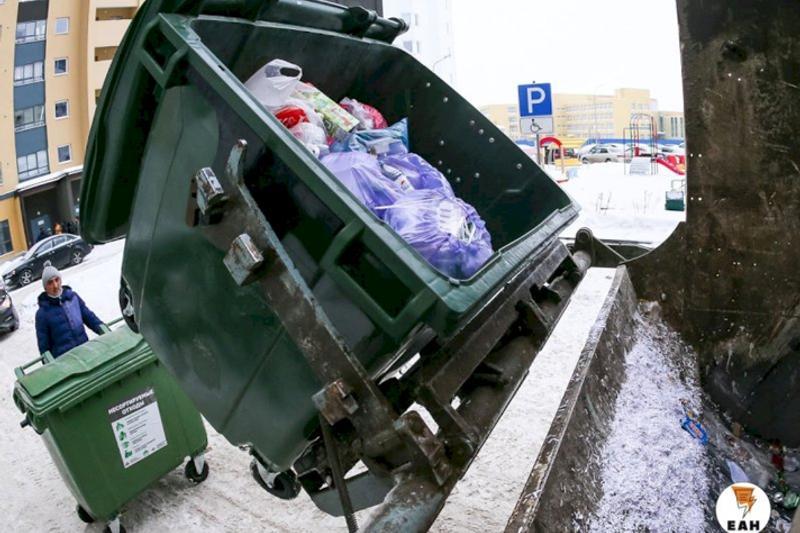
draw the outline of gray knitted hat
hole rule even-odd
[[[47,265],[44,269],[42,275],[42,285],[46,288],[48,282],[52,279],[56,277],[61,277],[59,270],[55,267],[51,265]]]

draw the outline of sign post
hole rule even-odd
[[[521,120],[521,131],[528,129],[536,138],[537,163],[541,165],[541,156],[539,146],[540,134],[554,134],[554,128],[552,108],[552,101],[551,84],[546,83],[518,85],[519,107],[519,112]]]

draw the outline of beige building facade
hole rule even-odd
[[[98,96],[117,47],[143,0],[8,0],[0,3],[0,133],[4,142],[0,144],[0,260],[25,250],[43,235],[51,233],[56,223],[76,229],[79,216],[80,179],[87,139]]]
[[[622,88],[609,95],[575,94],[553,94],[554,135],[570,146],[583,143],[586,139],[597,137],[601,139],[630,137],[630,127],[634,117],[642,117],[637,122],[642,126],[649,125],[651,116],[660,139],[682,139],[685,131],[682,112],[670,112],[658,111],[658,104],[647,89]],[[520,131],[520,121],[517,104],[496,104],[481,107],[481,111],[508,136],[514,140],[534,138],[531,134]]]

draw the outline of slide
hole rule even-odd
[[[683,176],[685,175],[685,171],[680,168],[674,163],[665,159],[658,158],[660,159],[656,159],[656,162],[677,174]]]

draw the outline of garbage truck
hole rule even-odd
[[[570,197],[479,111],[414,57],[390,43],[407,29],[405,22],[361,7],[347,7],[321,0],[148,0],[135,17],[110,68],[91,128],[81,195],[83,237],[94,244],[126,237],[119,303],[130,327],[139,331],[211,425],[234,444],[251,448],[253,477],[269,493],[288,500],[304,490],[321,510],[344,518],[355,531],[354,511],[376,506],[365,531],[419,531],[428,529],[502,414],[589,266],[618,266],[629,274],[639,297],[661,301],[674,324],[702,349],[709,389],[719,401],[767,434],[798,441],[796,411],[757,417],[777,396],[796,403],[798,391],[789,385],[796,374],[796,254],[791,230],[798,222],[795,152],[797,55],[783,56],[776,43],[751,28],[771,28],[787,46],[799,46],[791,29],[800,19],[799,7],[775,1],[772,12],[742,0],[700,6],[678,1],[686,91],[689,166],[687,220],[661,248],[645,255],[637,246],[605,244],[583,230],[569,247],[558,238],[579,213]],[[336,102],[347,96],[379,108],[389,123],[407,119],[409,148],[439,170],[459,198],[475,208],[492,236],[493,253],[478,271],[464,280],[445,275],[369,210],[244,86],[256,70],[276,57],[303,67],[303,78]],[[730,148],[754,122],[763,126],[764,142],[747,157],[731,155]],[[534,527],[535,512],[519,512],[520,527]],[[541,494],[533,483],[520,502],[538,502]],[[729,386],[746,375],[745,388]],[[766,103],[782,102],[780,114]]]

